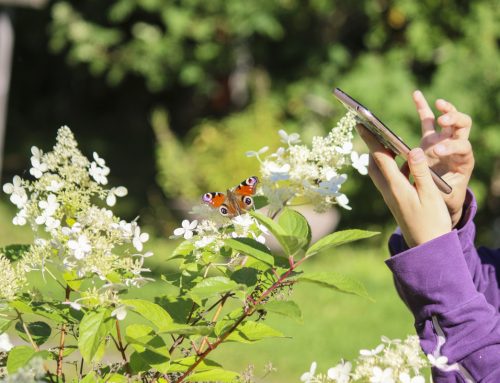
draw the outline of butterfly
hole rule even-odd
[[[251,208],[254,204],[252,196],[255,194],[256,188],[259,181],[255,175],[246,179],[234,188],[227,190],[226,194],[219,192],[213,192],[205,193],[202,197],[202,201],[214,208],[218,208],[221,215],[231,218],[243,214]]]

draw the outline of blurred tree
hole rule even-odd
[[[496,0],[375,0],[350,1],[346,0],[257,0],[252,2],[216,0],[118,0],[111,2],[86,1],[82,2],[55,1],[52,6],[50,45],[55,52],[62,52],[79,71],[85,65],[95,76],[104,76],[110,84],[121,87],[130,79],[141,79],[153,95],[145,105],[134,94],[118,93],[129,100],[122,109],[128,111],[137,103],[147,114],[156,106],[166,108],[170,119],[170,127],[200,164],[207,164],[205,178],[222,184],[220,167],[214,165],[213,154],[199,150],[195,132],[184,138],[188,129],[196,125],[199,133],[208,127],[217,135],[217,142],[246,142],[249,132],[239,127],[242,120],[250,119],[261,95],[251,89],[251,79],[255,70],[266,72],[271,80],[268,98],[273,101],[276,123],[288,130],[301,130],[305,137],[328,130],[345,111],[331,97],[331,87],[339,86],[360,100],[413,145],[417,143],[420,132],[410,96],[411,90],[420,87],[432,102],[436,96],[447,98],[473,117],[475,123],[471,138],[476,149],[477,163],[473,186],[481,203],[481,217],[491,221],[500,208],[500,169],[499,154],[500,86],[500,3]],[[344,218],[344,224],[352,226],[360,222],[379,222],[389,217],[379,198],[374,201],[372,187],[367,179],[355,177],[349,186],[354,210]],[[181,193],[177,188],[184,182],[161,179],[169,194]],[[225,159],[225,163],[242,163],[242,153],[234,150],[235,145],[226,145],[228,152],[234,152],[233,161]],[[202,184],[208,188],[221,186]],[[257,148],[252,144],[248,150]]]

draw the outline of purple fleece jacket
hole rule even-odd
[[[409,250],[399,230],[389,239],[389,247],[392,257],[385,262],[393,273],[396,286],[400,296],[414,315],[416,328],[424,353],[448,357],[448,365],[443,368],[432,368],[434,383],[480,382],[485,383],[500,383],[500,249],[474,248],[475,230],[473,218],[478,208],[472,192],[468,191],[461,221],[453,231]]]

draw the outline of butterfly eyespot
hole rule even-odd
[[[226,216],[229,214],[229,211],[227,207],[226,206],[222,206],[219,209],[219,213],[220,211],[221,215]]]
[[[257,177],[250,177],[246,179],[245,183],[250,186],[252,186],[257,183]]]
[[[202,198],[203,201],[206,202],[210,202],[212,199],[212,194],[210,193],[205,193]]]
[[[244,196],[243,198],[242,196],[242,201],[247,207],[248,205],[248,207],[253,205],[253,200],[252,198],[248,196]]]

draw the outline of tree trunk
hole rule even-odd
[[[7,13],[0,13],[0,180],[2,175],[3,163],[3,155],[4,141],[6,128],[7,114],[8,96],[11,70],[11,66],[14,38],[14,33],[10,18]]]

